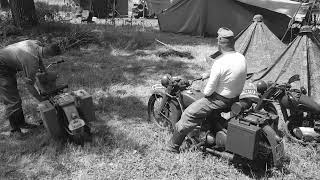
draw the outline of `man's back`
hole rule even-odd
[[[34,79],[35,74],[37,71],[39,67],[39,56],[40,48],[42,48],[38,45],[38,41],[30,40],[25,40],[27,41],[23,41],[13,44],[12,44],[0,50],[0,66],[4,66],[10,69],[15,72],[18,71],[24,71],[25,76],[30,79]]]
[[[247,70],[246,61],[244,56],[237,52],[234,51],[230,52],[226,52],[218,58],[216,60],[212,66],[210,77],[206,87],[205,88],[204,93],[208,95],[215,92],[227,98],[233,98],[240,95],[242,91],[246,78]]]

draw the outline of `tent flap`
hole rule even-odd
[[[264,17],[264,22],[277,37],[282,37],[287,28],[290,18],[287,14],[283,14],[273,10],[268,9],[262,5],[258,6],[254,3],[248,4],[239,0],[177,0],[167,9],[158,15],[159,26],[161,31],[199,35],[215,36],[219,27],[228,27],[233,30],[236,35],[249,25],[248,20],[251,20],[255,14],[262,14]],[[256,1],[266,2],[266,0],[253,0]],[[290,0],[283,0],[281,2],[286,2]],[[267,2],[276,1],[274,0],[268,0]]]
[[[235,43],[235,49],[246,57],[247,62],[248,72],[255,72],[262,69],[266,68],[273,63],[276,58],[286,49],[286,45],[281,42],[270,30],[264,23],[262,20],[262,16],[256,14],[255,18],[259,17],[258,19],[253,21],[251,25],[238,37]]]
[[[268,71],[255,80],[261,79],[267,81],[277,81],[277,83],[283,83],[287,82],[290,77],[296,74],[300,74],[300,81],[293,84],[293,88],[300,89],[301,86],[305,87],[308,91],[308,95],[315,97],[315,99],[320,100],[320,89],[318,86],[320,82],[320,72],[319,74],[320,65],[319,61],[320,55],[320,51],[319,44],[312,31],[300,33],[296,38],[278,58],[270,65]]]

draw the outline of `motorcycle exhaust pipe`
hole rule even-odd
[[[216,156],[224,158],[230,161],[232,161],[234,157],[234,155],[227,152],[221,152],[213,149],[207,148],[206,147],[206,151]]]
[[[293,129],[293,133],[300,139],[302,139],[308,142],[310,142],[314,140],[319,140],[320,138],[320,134],[314,131],[314,128],[308,127],[298,127]]]

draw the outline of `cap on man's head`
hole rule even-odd
[[[54,43],[55,44],[51,44],[43,48],[42,55],[45,56],[54,56],[59,55],[61,54],[61,50],[58,44]]]
[[[218,35],[218,41],[221,42],[228,42],[233,41],[234,37],[234,33],[229,29],[225,27],[221,27],[221,29],[220,27],[217,33]]]
[[[234,37],[234,33],[229,29],[225,27],[221,27],[221,29],[220,27],[218,31],[217,34],[218,32],[218,37],[227,38]]]

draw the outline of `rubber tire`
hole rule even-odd
[[[170,119],[170,127],[161,125],[157,120],[156,116],[155,118],[154,106],[155,102],[156,102],[157,98],[162,98],[165,96],[161,93],[155,93],[151,95],[148,102],[148,120],[153,122],[154,123],[161,129],[168,130],[171,132],[173,132],[173,128],[175,124],[175,123],[179,121],[181,115],[181,111],[179,106],[177,102],[173,101],[170,101],[169,104],[169,109],[167,109],[169,113],[168,119]]]
[[[77,129],[77,133],[74,135],[72,135],[72,140],[75,144],[83,146],[84,145],[85,137],[85,127],[81,127],[80,129]]]

